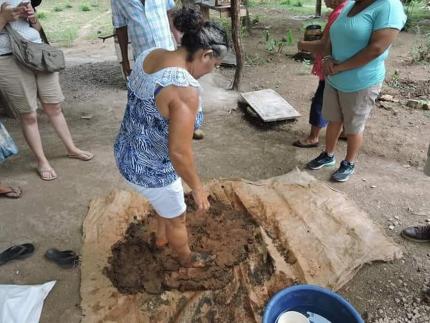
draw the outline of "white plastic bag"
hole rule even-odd
[[[52,281],[41,285],[0,285],[0,323],[37,323],[39,322],[44,300],[55,285],[56,281]]]

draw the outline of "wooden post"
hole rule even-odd
[[[232,32],[232,36],[234,48],[236,56],[236,60],[237,62],[233,85],[233,90],[238,91],[240,87],[240,83],[242,74],[243,62],[242,45],[241,47],[240,31],[241,27],[240,20],[240,10],[241,0],[231,0],[231,10]]]
[[[424,169],[424,173],[429,176],[430,176],[430,143],[429,145],[427,157],[426,163]]]
[[[316,7],[315,16],[317,17],[321,17],[322,13],[322,0],[316,0]]]

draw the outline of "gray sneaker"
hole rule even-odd
[[[307,164],[307,168],[313,170],[317,170],[322,168],[325,167],[335,166],[336,162],[334,155],[333,156],[329,156],[326,152],[322,152],[318,157],[312,160],[308,163]]]
[[[355,169],[355,165],[352,163],[345,160],[343,160],[340,165],[339,169],[334,173],[332,174],[331,178],[333,181],[342,182],[346,182],[354,173]]]

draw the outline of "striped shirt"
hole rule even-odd
[[[173,9],[175,5],[174,0],[112,0],[112,18],[114,27],[119,28],[127,26],[129,38],[133,48],[133,53],[135,58],[145,50],[156,47],[171,50],[175,49],[175,47],[171,32],[167,11]]]
[[[118,169],[124,178],[131,183],[148,188],[164,187],[179,179],[170,159],[168,146],[169,126],[169,120],[161,115],[156,104],[156,94],[158,89],[170,86],[195,88],[200,92],[199,82],[185,69],[176,67],[168,67],[151,74],[146,74],[143,69],[143,63],[147,55],[154,49],[149,49],[136,58],[136,66],[141,67],[132,70],[128,83],[128,100],[122,123],[114,145],[114,153]],[[203,121],[203,113],[200,105],[195,122],[195,128],[199,128]]]

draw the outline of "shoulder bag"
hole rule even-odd
[[[5,28],[9,36],[13,54],[18,61],[25,66],[34,71],[41,72],[57,72],[65,69],[65,60],[63,52],[59,49],[44,43],[36,43],[27,40],[11,27],[8,23]]]

